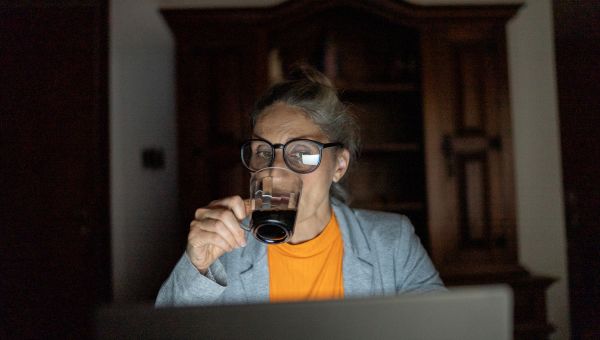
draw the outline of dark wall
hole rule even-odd
[[[0,121],[1,157],[0,196],[2,235],[0,239],[1,268],[0,275],[1,317],[0,338],[84,337],[90,334],[91,316],[96,305],[111,300],[108,194],[107,34],[108,30],[107,1],[48,1],[13,2],[0,5]]]
[[[572,334],[574,339],[600,339],[600,252],[600,67],[600,2],[592,0],[554,0],[554,19],[557,78],[561,133],[564,187],[566,210],[566,223],[568,246],[569,284]]]

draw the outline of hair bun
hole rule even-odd
[[[322,73],[307,63],[301,62],[293,65],[290,72],[289,71],[288,80],[293,81],[300,81],[305,80],[322,85],[329,87],[333,87],[331,80]]]

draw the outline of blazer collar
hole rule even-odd
[[[373,263],[375,262],[362,227],[359,221],[352,210],[347,206],[337,200],[332,199],[332,206],[338,222],[343,239],[344,245],[343,268],[344,296],[352,296],[371,295],[374,286],[373,277]]]

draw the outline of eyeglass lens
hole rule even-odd
[[[296,140],[285,145],[284,154],[284,160],[286,164],[291,170],[302,173],[314,171],[320,163],[321,154],[319,145],[309,140]],[[258,141],[250,141],[242,146],[242,159],[245,165],[250,169],[256,171],[271,166],[275,158],[274,149],[268,142]]]

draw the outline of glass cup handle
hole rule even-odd
[[[244,202],[245,208],[247,213],[251,214],[252,211],[254,211],[254,199],[252,198],[244,200]],[[251,230],[250,226],[245,223],[249,222],[250,218],[245,218],[244,220],[240,221],[240,227],[244,230],[248,232],[252,231]]]

